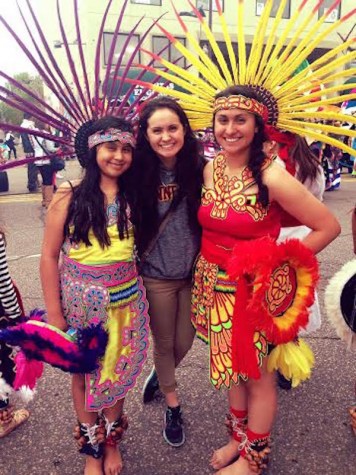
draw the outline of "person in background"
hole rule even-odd
[[[11,159],[11,152],[13,152],[15,161],[17,158],[17,153],[15,143],[15,137],[12,132],[13,131],[8,131],[5,137],[5,142],[6,144],[9,148],[9,159]]]
[[[264,150],[267,156],[272,158],[280,165],[305,186],[319,201],[323,201],[323,195],[325,188],[325,181],[323,169],[317,157],[313,154],[304,138],[297,135],[286,132],[280,131],[271,126],[266,126],[265,129],[268,140],[264,144]],[[278,240],[279,243],[291,238],[303,239],[311,232],[310,228],[301,224],[287,213],[283,213],[281,223],[281,231]],[[317,294],[315,291],[315,300],[310,309],[308,326],[299,333],[302,336],[317,330],[321,325],[321,313]],[[282,389],[291,390],[291,381],[287,380],[278,370],[277,375],[278,384]]]
[[[152,401],[159,387],[165,396],[166,406],[163,433],[164,440],[173,447],[180,447],[185,441],[182,412],[177,390],[176,369],[192,346],[195,333],[190,320],[191,310],[191,281],[193,264],[200,246],[200,230],[197,220],[197,212],[200,201],[203,162],[198,142],[193,133],[185,113],[175,100],[165,97],[159,97],[143,103],[140,114],[138,127],[137,146],[135,153],[134,173],[138,196],[136,210],[138,214],[134,218],[140,267],[147,293],[150,309],[150,324],[154,346],[154,367],[145,384],[143,394],[144,403]]]
[[[27,164],[27,174],[28,180],[27,187],[30,193],[34,193],[37,192],[38,186],[37,176],[38,174],[38,167],[32,162]],[[23,150],[25,154],[26,158],[34,157],[34,150],[28,134],[24,132],[20,134],[22,142]],[[35,125],[31,114],[24,112],[24,118],[21,124],[21,127],[29,129],[34,129]]]
[[[0,439],[6,436],[26,421],[29,417],[29,411],[25,409],[15,409],[10,403],[10,389],[16,374],[14,358],[16,350],[4,342],[0,342]],[[0,330],[10,326],[15,325],[24,312],[21,309],[15,289],[9,273],[6,254],[4,233],[0,229]]]
[[[9,160],[9,153],[10,149],[9,148],[6,144],[3,139],[0,139],[0,158],[3,163],[4,163]]]
[[[28,135],[34,152],[34,157],[45,157],[34,162],[40,173],[42,178],[42,206],[47,209],[53,197],[55,173],[53,170],[49,156],[56,151],[53,141],[48,141],[42,137],[38,137],[33,135]],[[35,130],[46,132],[46,127],[44,123],[38,120],[35,123],[34,131]]]

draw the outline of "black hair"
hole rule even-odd
[[[250,152],[248,164],[248,168],[250,169],[258,187],[258,201],[265,207],[269,204],[269,198],[268,188],[262,181],[262,174],[261,170],[264,162],[267,157],[263,150],[263,143],[267,140],[265,132],[264,122],[261,116],[255,114],[255,120],[257,129],[250,147]],[[256,94],[247,86],[230,86],[216,95],[215,98],[224,97],[228,97],[232,95],[240,95],[257,100],[259,100]],[[214,130],[214,123],[213,125],[213,132]]]
[[[178,188],[171,205],[171,209],[175,209],[183,198],[187,198],[189,214],[189,225],[193,231],[198,229],[197,214],[200,201],[204,161],[200,144],[193,132],[183,109],[173,98],[161,96],[146,102],[140,112],[138,127],[137,146],[134,153],[135,157],[134,164],[134,174],[137,190],[134,220],[136,231],[136,242],[139,255],[143,253],[156,234],[159,228],[158,201],[158,191],[160,184],[160,159],[151,147],[146,135],[149,119],[155,111],[167,108],[177,115],[184,129],[184,144],[181,150],[177,153],[176,171],[176,181]]]
[[[75,186],[69,207],[64,229],[65,235],[70,237],[73,243],[84,242],[87,246],[91,245],[88,234],[91,228],[102,248],[110,245],[110,239],[107,230],[107,221],[105,196],[100,187],[101,172],[96,159],[96,147],[88,150],[88,137],[96,132],[105,132],[109,127],[132,133],[132,127],[125,119],[112,116],[108,116],[95,121],[90,121],[82,125],[75,138],[75,149],[81,164],[85,164],[84,175],[79,185]],[[128,236],[128,206],[133,206],[128,197],[131,186],[130,169],[118,178],[119,191],[117,197],[119,208],[117,226],[120,240]],[[73,230],[70,234],[69,226],[73,226]]]

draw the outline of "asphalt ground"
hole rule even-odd
[[[323,323],[321,330],[306,338],[315,352],[316,364],[311,380],[292,391],[279,391],[279,409],[273,432],[273,447],[268,475],[356,475],[356,440],[350,429],[347,408],[354,401],[355,365],[355,354],[349,353],[326,321],[323,310]],[[213,473],[208,462],[213,450],[228,441],[223,422],[227,408],[226,391],[215,391],[208,380],[208,348],[200,341],[196,340],[192,349],[177,371],[187,438],[185,445],[178,449],[167,446],[162,437],[164,402],[159,399],[144,407],[141,401],[141,389],[153,363],[151,354],[137,385],[127,398],[126,405],[130,426],[121,445],[125,466],[122,475],[201,475]],[[72,435],[75,418],[70,393],[70,376],[60,371],[46,366],[45,374],[39,384],[35,400],[29,404],[31,415],[29,421],[0,442],[0,475],[71,475],[83,473],[84,459],[77,453]],[[39,194],[27,194],[25,187],[26,172],[23,168],[10,171],[10,192],[0,195],[0,214],[7,233],[10,270],[22,293],[26,310],[43,306],[38,268],[44,218]],[[323,309],[323,294],[327,281],[344,263],[353,258],[350,222],[350,211],[355,201],[356,180],[343,174],[341,190],[325,193],[325,203],[338,217],[342,225],[342,235],[320,254],[321,278],[319,289],[320,301]],[[71,178],[78,175],[77,163],[69,162],[65,176]]]

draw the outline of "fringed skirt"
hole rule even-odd
[[[86,393],[86,411],[98,411],[104,408],[112,406],[119,400],[125,397],[128,391],[133,388],[147,356],[149,328],[148,305],[144,287],[133,262],[119,262],[114,264],[99,266],[84,265],[64,256],[60,271],[61,296],[63,313],[69,326],[78,329],[93,324],[102,323],[109,336],[106,352],[96,371],[85,375]]]
[[[194,281],[192,291],[192,323],[195,328],[198,338],[209,344],[210,356],[210,380],[216,389],[223,387],[230,388],[233,383],[238,384],[240,379],[247,381],[247,376],[241,373],[237,373],[232,370],[232,336],[233,314],[235,302],[236,282],[231,280],[224,270],[220,269],[218,265],[209,262],[201,255],[197,261],[194,276]],[[263,333],[256,331],[254,335],[254,343],[256,351],[256,361],[261,368],[263,359],[270,350],[268,342]]]

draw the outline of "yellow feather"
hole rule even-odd
[[[311,11],[307,16],[303,22],[298,28],[294,35],[286,41],[289,34],[291,30],[300,17],[300,13],[298,9],[296,9],[291,19],[287,22],[282,34],[273,50],[268,62],[270,68],[266,68],[261,77],[262,81],[266,79],[269,75],[273,73],[274,67],[281,66],[285,63],[288,56],[290,52],[293,48],[295,43],[299,40],[303,31],[307,31],[308,24],[313,20],[314,15]],[[285,48],[286,43],[287,45]],[[283,51],[282,50],[285,47]]]
[[[325,124],[310,122],[306,123],[302,121],[286,119],[283,120],[284,124],[286,124],[286,123],[302,127],[305,125],[310,129],[317,130],[315,131],[321,130],[327,133],[332,133],[336,135],[345,136],[355,136],[355,132],[352,130],[335,126]]]
[[[320,110],[322,111],[310,111],[312,112],[302,111],[298,112],[288,113],[288,117],[290,119],[299,118],[303,119],[305,118],[319,120],[326,120],[335,121],[335,112]],[[337,116],[337,120],[343,122],[347,122],[351,123],[356,124],[356,117],[351,115],[343,114],[339,113]],[[287,116],[287,114],[285,114],[285,119]]]
[[[273,0],[268,0],[264,8],[260,19],[257,25],[257,28],[254,34],[247,66],[246,77],[246,82],[250,83],[254,83],[255,75],[262,49],[264,41],[265,34],[267,27],[270,14],[273,4]],[[283,0],[282,4],[286,1]]]
[[[223,83],[220,78],[220,77],[213,74],[214,70],[210,71],[199,59],[195,54],[187,49],[183,44],[178,41],[174,43],[175,48],[189,61],[208,82],[218,89],[223,85]],[[181,68],[183,74],[184,69]]]
[[[277,345],[271,352],[267,361],[267,368],[270,373],[278,369],[283,375],[283,376],[292,382],[292,386],[295,387],[303,381],[310,378],[311,372],[315,362],[314,356],[310,347],[301,339],[296,342],[291,342],[284,344]]]
[[[239,84],[245,84],[246,72],[246,50],[244,32],[244,7],[243,0],[238,0],[237,17],[237,28],[238,50],[239,74]]]
[[[208,26],[204,20],[201,24],[204,31],[211,47],[215,55],[219,65],[223,73],[225,80],[220,87],[223,89],[229,85],[233,84],[233,80],[223,55],[217,43],[213,34]]]
[[[302,39],[298,45],[293,51],[288,59],[288,63],[286,64],[282,75],[275,76],[273,72],[272,72],[271,76],[274,77],[274,82],[272,79],[271,83],[273,86],[277,82],[282,82],[287,79],[300,64],[303,60],[307,58],[312,51],[321,43],[323,39],[332,33],[340,24],[342,20],[339,20],[321,32],[315,37],[315,34],[320,26],[324,21],[325,13],[320,19],[312,28],[306,36]]]
[[[187,91],[191,91],[193,86],[198,93],[201,98],[210,99],[212,92],[214,95],[214,90],[209,86],[198,78],[197,82],[197,76],[187,73],[185,80],[178,76],[181,72],[178,66],[170,68],[171,72],[177,72],[177,75],[173,74],[171,74],[163,70],[155,68],[152,68],[152,72],[173,83],[181,87]],[[202,88],[205,86],[205,89]]]
[[[309,80],[314,78],[316,75],[319,80],[320,72],[320,66],[326,62],[328,66],[326,70],[328,72],[333,69],[332,62],[330,62],[332,57],[336,56],[346,48],[344,45],[340,45],[327,53],[320,58],[313,62],[312,66],[309,68],[310,74]],[[280,95],[284,95],[286,89],[297,87],[299,83],[305,81],[305,69],[294,76],[287,82],[281,85],[280,89],[276,92],[276,97],[277,99]],[[347,55],[340,57],[345,59],[345,64],[351,61],[350,57]],[[341,59],[336,57],[336,61]],[[340,63],[337,64],[340,66]]]
[[[306,109],[311,108],[320,107],[326,105],[331,105],[337,103],[338,103],[352,99],[355,99],[355,93],[349,93],[351,94],[346,94],[331,98],[323,99],[317,101],[311,102],[307,101],[301,106],[302,105],[292,106],[288,107],[288,111],[298,111],[302,108]]]
[[[307,128],[308,123],[304,123],[302,127],[298,127],[294,125],[294,121],[288,121],[281,119],[278,126],[282,129],[301,136],[314,138],[316,141],[320,141],[334,146],[352,155],[354,153],[353,149],[345,144],[341,141],[329,136],[326,134],[318,133],[317,131]],[[323,124],[319,124],[319,129],[323,131]]]
[[[343,85],[335,86],[327,88],[305,95],[298,94],[297,97],[291,98],[293,97],[283,97],[278,103],[278,105],[287,104],[291,106],[299,104],[304,104],[305,102],[309,102],[313,99],[322,96],[326,96],[332,93],[339,92],[343,90],[350,90],[350,84],[345,84]],[[334,96],[335,104],[339,104],[340,102],[339,97]],[[310,85],[309,90],[311,89],[312,85]]]
[[[234,84],[238,84],[238,70],[236,56],[233,49],[231,38],[230,33],[229,35],[227,24],[224,15],[219,16],[223,34],[227,48],[227,50],[231,67],[232,74],[233,76],[233,80]]]
[[[254,80],[254,84],[262,84],[262,78],[267,75],[267,71],[271,66],[271,61],[268,60],[275,40],[276,32],[280,22],[280,15],[282,15],[285,5],[285,1],[283,1],[278,9],[276,21],[273,22],[271,31],[269,32],[267,41],[262,58],[256,57],[256,61],[258,68],[256,72]],[[291,18],[290,22],[294,22],[294,17]],[[283,9],[280,14],[281,5],[283,5]],[[267,15],[270,16],[270,10]],[[265,7],[266,10],[268,3]],[[272,2],[271,6],[274,4]],[[277,22],[277,18],[279,19]]]

